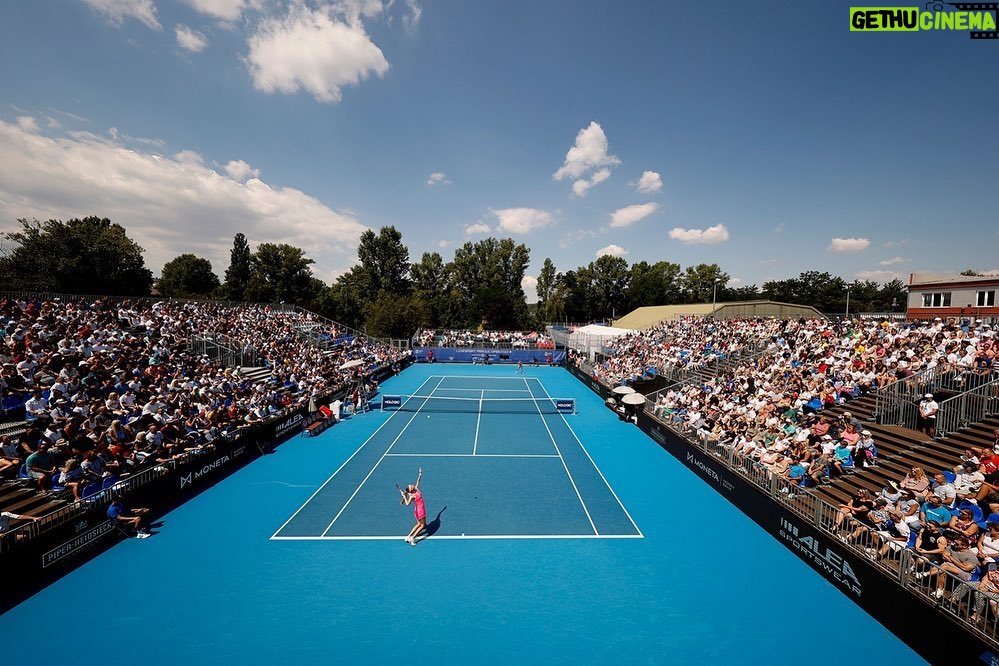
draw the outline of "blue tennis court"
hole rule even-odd
[[[399,539],[399,511],[389,500],[396,496],[395,485],[411,483],[420,467],[428,471],[423,489],[437,507],[435,518],[428,517],[428,532],[435,538],[544,538],[641,537],[638,529],[571,427],[570,416],[560,412],[538,377],[457,376],[430,375],[416,393],[400,402],[402,410],[391,414],[367,440],[274,535],[273,539]]]
[[[381,393],[422,398],[479,398],[483,406],[412,405],[404,411],[360,413],[314,438],[294,438],[166,516],[153,539],[125,541],[0,617],[0,627],[21,653],[35,653],[63,664],[264,664],[302,660],[350,664],[405,662],[436,664],[796,664],[833,665],[849,658],[900,666],[925,662],[630,424],[621,421],[563,369],[542,367],[517,375],[511,366],[420,365],[384,382]],[[412,507],[400,506],[395,484],[411,483],[421,465],[429,521],[437,530],[413,549],[401,540],[414,523]],[[545,398],[575,398],[577,414],[547,413]],[[538,402],[533,414],[518,406],[484,403],[490,396]]]

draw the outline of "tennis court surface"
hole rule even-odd
[[[129,665],[323,663],[346,664],[628,664],[788,666],[839,666],[845,658],[902,666],[926,663],[630,423],[621,422],[597,397],[561,368],[529,368],[519,376],[511,366],[420,365],[384,382],[383,395],[528,397],[541,405],[452,405],[409,403],[405,411],[359,414],[313,438],[296,437],[165,516],[152,539],[124,541],[0,617],[0,627],[20,651],[64,664]],[[395,484],[412,483],[421,465],[429,522],[440,516],[436,533],[412,548],[401,540],[414,523],[412,507],[401,506]],[[576,399],[576,415],[553,413],[539,396]],[[53,618],[81,616],[88,629],[59,628]]]
[[[413,395],[399,396],[398,407],[343,466],[278,530],[273,539],[327,539],[400,538],[396,485],[414,482],[419,468],[427,470],[421,488],[428,501],[428,532],[432,538],[551,538],[638,537],[642,536],[571,426],[572,413],[559,412],[557,403],[573,405],[574,399],[552,397],[539,378],[519,374],[513,377],[430,375]]]

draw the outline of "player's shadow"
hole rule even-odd
[[[424,532],[425,534],[424,538],[429,538],[435,535],[439,530],[441,526],[441,519],[442,515],[448,506],[444,506],[432,521],[428,522]]]

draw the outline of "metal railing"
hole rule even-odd
[[[210,337],[199,335],[193,335],[188,339],[187,348],[190,354],[205,355],[214,360],[220,361],[226,367],[257,367],[262,365],[261,355],[255,348],[241,345],[238,340],[222,334],[216,334]]]
[[[999,412],[999,378],[997,378],[940,402],[936,416],[936,425],[935,436],[939,438],[983,420],[987,416]]]
[[[876,400],[875,413],[881,424],[901,426],[917,429],[918,421],[918,404],[926,393],[931,393],[939,388],[940,374],[936,368],[926,368],[910,376],[879,388],[876,392]]]

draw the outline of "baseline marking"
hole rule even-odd
[[[503,454],[449,453],[390,453],[383,457],[430,457],[453,458],[473,457],[480,458],[559,458],[558,454]]]
[[[468,536],[450,535],[436,535],[422,539],[455,541],[466,540],[521,540],[536,539],[543,540],[576,539],[633,539],[644,538],[640,535],[562,534],[560,535],[472,535]],[[398,536],[284,536],[282,537],[272,537],[272,540],[295,541],[396,541],[405,538]]]

